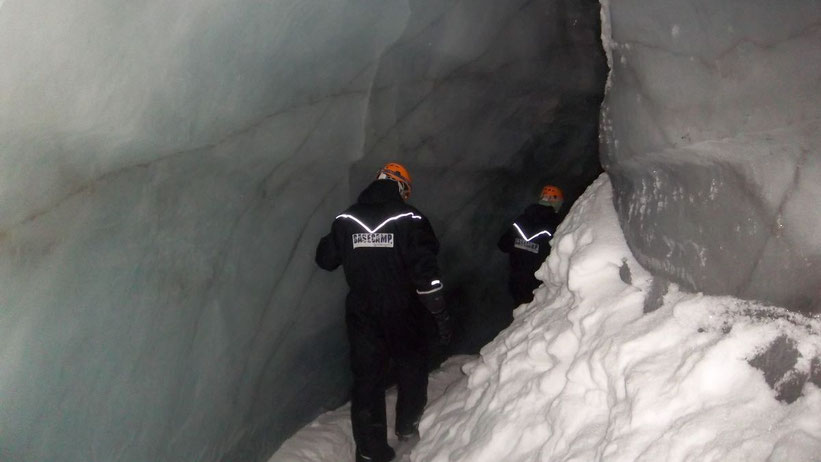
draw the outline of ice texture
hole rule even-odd
[[[247,460],[266,452],[319,410],[340,404],[347,395],[348,374],[342,310],[344,281],[316,269],[313,248],[333,215],[348,204],[348,164],[360,155],[367,94],[378,56],[396,39],[410,13],[405,2],[193,2],[7,1],[0,8],[0,269],[0,461],[186,461]]]
[[[0,0],[0,429],[1,461],[242,461],[268,454],[302,423],[345,400],[349,380],[343,306],[345,290],[343,276],[319,271],[313,263],[313,248],[332,220],[371,178],[377,165],[388,159],[406,162],[416,178],[413,202],[429,215],[442,240],[449,294],[463,294],[464,312],[474,312],[487,291],[503,296],[503,267],[475,265],[481,257],[502,261],[492,244],[507,220],[538,191],[539,181],[570,166],[568,191],[579,189],[597,167],[595,118],[604,75],[595,1],[535,0],[458,2],[437,0],[251,1]],[[471,268],[497,273],[497,279],[468,273]],[[494,324],[487,314],[475,318],[478,326]],[[483,254],[465,254],[465,247],[484,247]],[[497,305],[500,319],[511,306]]]
[[[805,313],[821,313],[821,208],[817,207],[821,191],[821,3],[816,0],[777,2],[765,0],[603,1],[603,37],[611,68],[607,95],[602,113],[603,164],[614,180],[616,206],[631,249],[640,263],[690,290],[713,294],[728,294],[787,307]]]

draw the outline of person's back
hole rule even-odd
[[[414,282],[422,285],[429,284],[439,276],[435,268],[417,272],[415,281],[414,275],[410,274],[407,262],[417,261],[426,257],[435,259],[438,245],[429,224],[419,211],[403,202],[397,191],[396,184],[389,180],[377,180],[367,187],[360,195],[357,202],[337,217],[331,234],[338,240],[336,248],[341,249],[341,263],[351,290],[364,295],[385,290],[413,293]],[[331,264],[323,265],[323,261],[317,261],[323,268]],[[426,251],[430,255],[420,255]],[[421,241],[425,241],[423,246],[419,245]],[[321,255],[328,258],[332,255]]]
[[[333,270],[342,265],[350,289],[346,301],[346,323],[350,348],[350,359],[354,380],[351,402],[351,415],[357,461],[387,462],[393,458],[394,452],[387,443],[384,388],[389,363],[393,361],[396,368],[398,390],[395,431],[401,440],[414,436],[426,402],[427,372],[427,345],[423,330],[425,309],[431,313],[436,321],[442,343],[450,342],[450,321],[441,292],[442,286],[436,257],[439,245],[428,220],[417,210],[404,202],[410,194],[410,177],[405,167],[391,162],[380,170],[378,178],[363,191],[355,204],[335,218],[329,234],[321,239],[316,251],[316,262],[322,269]]]
[[[529,205],[522,214],[517,217],[500,239],[498,243],[499,249],[508,254],[510,267],[508,286],[511,294],[517,304],[527,303],[531,301],[533,297],[532,292],[541,284],[534,274],[550,253],[551,248],[550,242],[560,222],[560,218],[557,212],[560,208],[563,198],[560,190],[553,186],[548,186],[543,189],[540,201],[536,204]]]

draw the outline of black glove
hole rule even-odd
[[[424,305],[433,316],[436,323],[440,342],[443,346],[449,344],[453,336],[452,322],[448,311],[445,304],[444,298],[440,291],[429,294],[420,295],[420,299]]]

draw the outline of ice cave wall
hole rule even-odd
[[[381,56],[370,95],[362,158],[352,168],[352,189],[360,188],[372,179],[374,166],[398,157],[410,167],[415,179],[412,201],[430,218],[443,247],[440,262],[443,269],[449,306],[465,332],[452,350],[474,353],[510,323],[513,303],[506,289],[507,259],[495,246],[499,237],[526,205],[535,202],[545,181],[562,185],[569,206],[601,172],[598,151],[598,115],[607,72],[606,61],[600,40],[599,5],[597,1],[456,2],[441,16],[442,3],[437,0],[414,3],[418,16],[413,16],[400,39]]]
[[[504,282],[490,274],[468,274],[484,259],[502,261],[492,250],[500,226],[530,200],[539,183],[566,169],[566,189],[576,196],[596,171],[595,118],[604,73],[595,1],[547,0],[494,1],[385,0],[233,2],[0,0],[0,289],[0,460],[238,461],[262,458],[293,430],[321,410],[345,400],[348,381],[342,307],[345,289],[341,275],[318,271],[312,262],[315,243],[384,159],[406,161],[417,179],[413,202],[429,215],[443,241],[443,262],[454,303],[459,303],[466,323],[481,326],[493,313],[475,316],[474,301],[488,300],[483,287],[501,297]]]
[[[768,0],[686,1],[603,0],[604,39],[612,69],[602,120],[603,163],[614,181],[615,201],[630,247],[643,265],[691,290],[760,300],[807,313],[821,313],[821,207],[821,3],[817,0],[774,1]]]

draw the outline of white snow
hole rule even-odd
[[[410,456],[412,462],[651,461],[817,461],[821,450],[821,390],[807,381],[801,397],[789,405],[777,400],[761,371],[747,363],[779,336],[791,338],[801,355],[795,369],[808,373],[810,360],[821,353],[821,322],[734,298],[685,293],[672,286],[660,309],[646,314],[642,310],[653,278],[636,263],[626,244],[613,207],[610,180],[603,174],[576,204],[554,237],[554,251],[536,274],[544,283],[535,293],[535,301],[516,310],[514,323],[461,368],[466,379],[454,382],[441,398],[433,396],[420,426],[421,439]],[[271,461],[343,461],[352,451],[347,406],[323,416],[290,439]],[[752,310],[776,315],[775,320],[748,316]],[[626,264],[630,270],[629,284],[622,280],[619,269]],[[462,357],[447,364],[449,373]]]
[[[323,414],[312,423],[302,429],[284,443],[268,462],[309,462],[354,460],[354,446],[352,436],[350,418],[350,402],[338,409]],[[430,375],[428,387],[428,400],[433,403],[455,384],[464,379],[461,369],[462,365],[471,360],[471,356],[462,355],[449,358],[439,369]],[[397,388],[393,387],[386,392],[386,404],[389,444],[395,448],[399,445],[394,432],[396,393]]]

